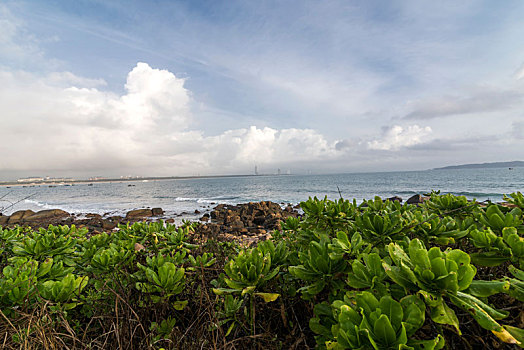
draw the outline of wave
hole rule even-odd
[[[39,207],[43,209],[52,209],[52,208],[48,203],[36,201],[37,200],[27,199],[26,199],[22,202],[26,202],[25,203]]]
[[[480,192],[458,191],[441,191],[441,194],[447,194],[449,193],[457,196],[476,197],[502,197],[503,195],[508,193],[496,192]],[[413,195],[417,194],[430,193],[430,191],[391,191],[391,193],[395,193],[398,195]]]
[[[502,197],[504,193],[483,192],[469,192],[465,191],[467,192],[449,192],[451,193],[458,196],[475,197]]]
[[[230,203],[235,202],[241,199],[240,197],[232,197],[223,196],[219,197],[205,198],[183,197],[178,197],[174,198],[175,202],[195,202],[201,204],[222,203],[222,202],[226,203]]]

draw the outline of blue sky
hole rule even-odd
[[[0,82],[0,102],[2,125],[0,149],[10,155],[0,161],[2,179],[35,174],[86,176],[94,174],[181,175],[251,173],[256,163],[266,173],[281,168],[312,173],[424,169],[451,164],[522,159],[524,140],[524,25],[521,20],[524,9],[522,1],[493,2],[479,1],[27,1],[3,1],[0,6]]]

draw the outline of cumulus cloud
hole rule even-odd
[[[425,137],[431,134],[432,130],[430,127],[420,127],[415,125],[404,127],[397,125],[385,129],[381,138],[368,142],[368,148],[374,150],[397,150],[404,147],[408,147],[426,142]]]
[[[310,129],[288,129],[258,128],[254,126],[227,131],[218,135],[206,136],[202,131],[190,129],[195,120],[190,109],[192,99],[190,91],[185,88],[185,80],[177,77],[169,71],[151,68],[147,63],[138,63],[128,74],[123,96],[97,88],[104,85],[103,81],[82,78],[68,72],[39,76],[22,71],[14,72],[0,71],[0,104],[4,112],[3,123],[0,133],[2,139],[0,167],[5,170],[24,171],[43,169],[50,172],[63,170],[84,171],[100,171],[123,174],[132,169],[148,175],[182,175],[201,173],[227,173],[252,168],[254,164],[300,163],[310,161],[331,159],[339,154],[334,143],[330,143],[319,133]]]

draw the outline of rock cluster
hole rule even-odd
[[[155,208],[151,209],[139,209],[129,211],[125,217],[117,216],[105,216],[90,213],[85,215],[85,217],[78,217],[65,211],[58,209],[52,209],[35,212],[31,210],[23,210],[17,211],[8,216],[0,215],[0,226],[7,226],[11,227],[15,225],[25,226],[29,226],[33,228],[46,227],[50,225],[70,225],[74,224],[78,227],[87,227],[90,233],[110,231],[117,227],[121,223],[131,223],[148,219],[157,216],[161,216],[165,212],[160,208]]]
[[[58,209],[50,209],[36,212],[29,210],[23,210],[15,212],[10,216],[0,216],[0,225],[17,225],[40,226],[46,226],[50,224],[55,224],[62,223],[65,219],[70,217],[70,214],[65,211]]]
[[[280,222],[290,216],[296,217],[298,214],[290,205],[283,210],[279,204],[268,201],[252,202],[244,204],[234,205],[229,205],[221,204],[215,207],[210,216],[212,222],[223,226],[233,231],[246,232],[250,232],[258,230],[276,229],[280,229]]]
[[[272,230],[281,230],[281,222],[289,217],[296,217],[300,214],[293,207],[288,206],[283,209],[279,204],[268,201],[252,202],[235,205],[218,204],[211,212],[211,214],[205,214],[200,219],[204,224],[198,227],[196,233],[204,237],[216,237],[222,240],[235,240],[248,245],[270,238]]]

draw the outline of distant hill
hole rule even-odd
[[[461,169],[470,169],[493,168],[507,168],[520,167],[524,167],[524,161],[511,161],[509,162],[494,162],[490,163],[472,164],[468,164],[449,166],[438,168],[432,170],[438,170]]]

